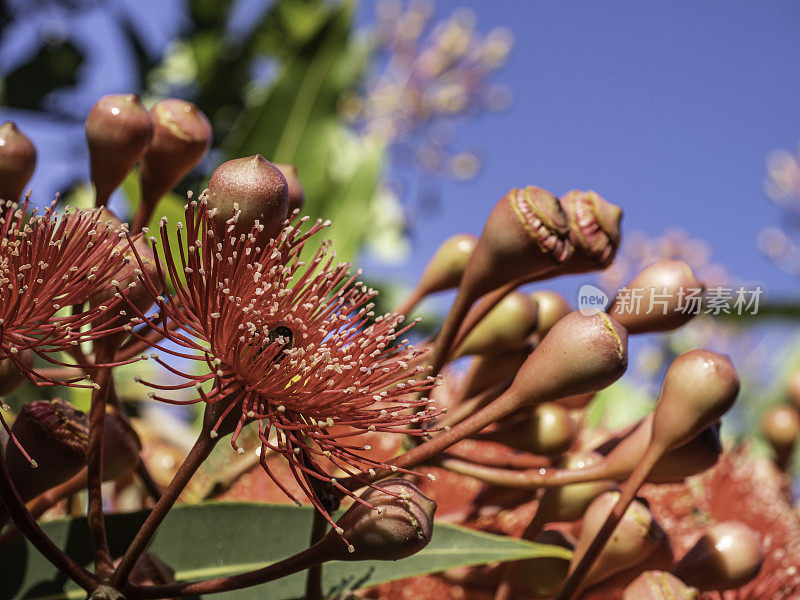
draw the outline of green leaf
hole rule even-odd
[[[181,505],[171,511],[157,532],[150,549],[174,568],[179,581],[225,576],[263,567],[302,550],[309,540],[312,511],[308,507],[298,508],[290,505],[210,502],[198,505]],[[471,530],[450,524],[436,523],[432,542],[417,555],[395,562],[366,561],[328,563],[324,569],[324,588],[329,594],[460,566],[550,556],[570,558],[570,553],[564,549]],[[70,583],[29,544],[22,538],[0,551],[0,599],[53,600],[65,598],[82,598],[86,594]],[[42,526],[55,542],[81,564],[90,564],[90,542],[85,518],[52,521]],[[298,574],[252,588],[206,597],[224,600],[286,600],[303,597],[305,573]],[[110,514],[106,519],[113,556],[121,555],[148,513]]]

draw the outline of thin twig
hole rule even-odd
[[[100,369],[95,376],[95,382],[97,387],[93,390],[89,415],[89,430],[87,463],[88,471],[88,500],[87,517],[94,554],[95,571],[104,582],[113,569],[104,521],[102,487],[103,477],[103,437],[106,409],[109,392],[112,382],[110,369]]]
[[[306,600],[323,600],[322,579],[322,565],[321,563],[308,569],[306,583]],[[320,512],[316,510],[313,513],[312,530],[310,540],[310,546],[313,546],[322,540],[327,531],[327,522]]]

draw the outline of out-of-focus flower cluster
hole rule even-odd
[[[797,244],[796,237],[798,230],[798,214],[800,214],[800,153],[793,154],[784,150],[776,150],[767,157],[767,174],[764,184],[765,191],[769,198],[784,211],[782,227],[767,227],[759,233],[758,246],[776,265],[789,272],[796,275],[800,274],[800,249]]]
[[[432,26],[433,2],[416,0],[407,6],[396,0],[385,0],[377,4],[376,41],[385,56],[384,69],[368,80],[363,97],[351,96],[342,103],[343,114],[367,136],[388,145],[395,146],[401,158],[406,157],[425,172],[461,179],[469,179],[477,173],[481,161],[475,153],[450,149],[455,133],[453,120],[457,117],[474,116],[481,112],[501,110],[509,104],[510,95],[507,89],[488,83],[495,72],[505,64],[513,44],[513,36],[508,29],[496,28],[483,35],[476,31],[476,16],[467,9],[459,9],[448,18]]]

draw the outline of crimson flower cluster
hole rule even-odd
[[[169,342],[156,344],[160,351],[184,361],[182,368],[156,354],[150,356],[180,380],[168,386],[154,381],[141,381],[155,390],[150,396],[165,403],[207,403],[207,433],[213,437],[232,433],[231,446],[241,452],[236,440],[246,423],[257,420],[263,469],[290,498],[297,500],[269,470],[265,458],[269,451],[283,455],[308,499],[330,520],[327,507],[318,490],[329,483],[352,496],[333,476],[338,472],[361,479],[376,469],[398,470],[368,456],[371,448],[348,441],[356,435],[369,431],[424,435],[419,425],[440,414],[422,395],[433,386],[433,379],[412,365],[417,352],[401,337],[413,324],[403,326],[403,315],[374,315],[372,299],[377,293],[348,273],[348,263],[337,263],[327,243],[322,243],[306,262],[300,257],[309,239],[328,225],[318,221],[303,232],[308,217],[286,223],[280,234],[262,246],[258,222],[248,234],[237,233],[238,212],[221,227],[203,196],[186,204],[185,223],[177,223],[177,237],[171,239],[165,218],[160,221],[159,239],[150,237],[153,251],[163,261],[149,274],[139,249],[131,242],[130,246],[140,264],[139,279],[154,298],[156,314],[139,311],[133,322],[146,324],[132,333],[145,340],[148,328],[156,330]],[[167,392],[195,388],[196,396],[188,400],[172,398]],[[160,289],[175,289],[171,295],[161,296]]]

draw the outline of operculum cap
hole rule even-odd
[[[219,231],[225,232],[234,221],[237,234],[250,234],[257,222],[259,227],[256,233],[262,243],[277,235],[288,215],[288,186],[286,178],[276,166],[260,155],[253,156],[227,161],[215,170],[211,178],[206,196],[208,208],[213,214],[213,220]]]
[[[719,420],[733,404],[739,392],[739,377],[728,356],[706,349],[696,349],[685,353],[674,360],[666,372],[660,396],[654,414],[652,442],[664,450],[676,448],[696,437],[701,431]]]
[[[153,132],[153,126],[147,111],[142,104],[138,96],[134,94],[106,95],[96,102],[87,116],[85,127],[90,157],[91,180],[95,184],[98,205],[105,205],[110,195],[144,154]]]
[[[32,177],[36,165],[37,153],[33,144],[29,138],[19,130],[15,123],[10,120],[0,125],[0,200],[5,200],[13,202],[17,202],[23,194],[25,187]]]
[[[688,264],[679,260],[661,260],[643,269],[627,286],[618,291],[607,312],[621,323],[631,334],[641,333],[671,331],[685,324],[700,312],[700,301],[706,286],[697,280]]]
[[[537,342],[542,339],[558,320],[570,313],[573,309],[563,295],[551,290],[542,290],[531,293],[530,297],[537,302],[538,310],[538,319],[535,333],[537,337]]]
[[[481,235],[465,271],[462,286],[466,286],[477,296],[522,277],[540,277],[555,270],[568,259],[572,251],[572,246],[568,238],[568,221],[557,198],[545,190],[534,186],[511,190],[498,202],[488,217]]]
[[[342,535],[335,530],[330,531],[323,542],[330,545],[336,560],[397,560],[415,554],[428,544],[432,536],[434,512],[437,504],[425,495],[411,481],[394,478],[376,483],[361,496],[362,500],[374,506],[377,510],[356,501],[336,523]],[[342,538],[346,539],[350,546],[346,545]]]
[[[622,215],[621,208],[608,202],[593,191],[573,190],[561,197],[561,204],[568,218],[570,231],[569,235],[574,251],[565,267],[569,273],[578,273],[606,268],[613,262],[621,239],[620,227]]]
[[[6,458],[9,473],[22,499],[27,501],[47,490],[66,481],[76,474],[85,466],[88,447],[88,422],[85,414],[63,400],[57,399],[50,401],[38,401],[27,404],[22,408],[12,428],[12,432],[20,444],[37,464],[35,469],[12,440],[8,443]]]
[[[613,484],[606,480],[574,484],[557,487],[547,488],[541,497],[538,508],[546,522],[556,522],[573,521],[581,518],[591,503],[600,495],[610,490]],[[578,470],[588,468],[603,461],[603,457],[595,452],[576,452],[565,456],[560,462],[559,467],[570,470]]]

